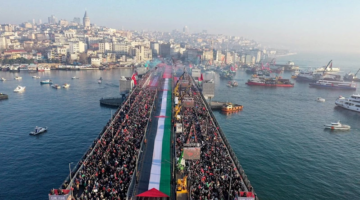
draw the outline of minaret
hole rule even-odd
[[[90,27],[90,19],[87,14],[87,12],[86,10],[83,18],[83,21],[84,29],[89,29]]]

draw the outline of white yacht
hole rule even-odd
[[[79,79],[79,78],[75,76],[73,77],[71,78],[73,79]]]
[[[14,91],[14,92],[19,93],[25,91],[25,88],[27,87],[17,86]]]
[[[338,130],[350,130],[351,127],[349,125],[341,124],[339,120],[338,122],[333,123],[324,125],[325,127],[325,129]]]
[[[336,105],[343,108],[354,111],[359,112],[360,112],[360,94],[354,94],[347,98],[340,96],[335,102]]]
[[[40,79],[40,76],[34,76],[31,78]]]
[[[13,79],[17,80],[21,80],[23,78],[19,76],[17,76]]]
[[[6,79],[2,77],[0,80],[2,81],[6,81]]]
[[[31,134],[29,135],[38,135],[39,134],[47,131],[47,127],[44,127],[46,128],[36,126],[34,131],[29,133]]]
[[[316,101],[321,102],[325,102],[325,99],[324,98],[318,97]]]

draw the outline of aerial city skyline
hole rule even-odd
[[[88,11],[84,11],[83,18],[75,17],[70,21],[59,19],[53,15],[49,16],[45,23],[40,20],[33,19],[18,25],[12,24],[2,24],[1,27],[2,34],[0,36],[0,50],[4,51],[0,58],[4,64],[9,64],[20,62],[14,59],[23,59],[20,64],[29,62],[44,63],[53,63],[74,64],[78,63],[87,64],[97,67],[114,63],[128,64],[135,63],[143,63],[151,60],[156,57],[166,57],[171,56],[178,59],[186,60],[195,64],[219,64],[252,65],[262,62],[267,63],[274,57],[289,55],[296,53],[285,49],[268,48],[253,40],[237,36],[229,36],[221,34],[210,34],[206,29],[198,33],[190,33],[189,27],[185,25],[181,30],[173,30],[169,32],[147,31],[118,30],[98,25],[91,23],[91,19]]]
[[[356,36],[358,28],[353,26],[358,15],[356,9],[360,7],[359,3],[355,1],[349,1],[346,5],[339,2],[318,1],[310,3],[307,1],[295,3],[272,0],[273,1],[237,2],[227,1],[220,3],[203,1],[191,2],[187,1],[179,2],[156,1],[155,3],[145,2],[138,4],[130,2],[115,3],[107,0],[102,4],[95,2],[89,3],[82,1],[68,3],[52,2],[40,2],[29,5],[18,4],[18,10],[29,8],[28,10],[10,18],[7,9],[0,13],[0,23],[11,23],[18,24],[31,19],[46,21],[46,16],[53,15],[60,19],[72,20],[73,16],[82,17],[80,10],[86,10],[92,13],[92,20],[94,24],[111,28],[129,30],[143,30],[169,32],[174,29],[181,30],[185,25],[189,27],[191,33],[206,30],[213,34],[236,35],[255,40],[264,45],[277,48],[290,49],[295,51],[351,53],[358,52],[359,41]],[[51,11],[50,13],[34,12],[38,4]],[[3,2],[3,8],[14,6],[13,2]],[[265,9],[254,12],[260,6]],[[336,17],[328,13],[337,13]],[[221,15],[213,14],[221,11]],[[138,11],[137,16],[133,11]]]

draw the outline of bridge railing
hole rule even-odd
[[[252,192],[255,194],[255,198],[258,200],[258,198],[251,184],[246,175],[244,170],[241,165],[236,155],[233,151],[225,135],[216,119],[211,110],[211,108],[204,97],[201,93],[198,86],[196,85],[194,80],[193,77],[190,76],[192,80],[193,85],[197,88],[200,94],[199,94],[205,106],[207,111],[210,115],[215,126],[220,128],[218,130],[218,131],[221,136],[222,139],[227,148],[228,151],[240,174],[240,175],[242,178],[248,191]]]
[[[137,181],[139,177],[138,177],[140,172],[139,171],[141,164],[138,160],[142,160],[143,156],[144,144],[144,142],[147,136],[150,126],[149,127],[150,120],[148,120],[147,125],[146,125],[144,134],[143,139],[142,138],[140,149],[139,147],[138,157],[136,161],[135,173],[134,173],[128,189],[127,196],[127,200],[132,198],[135,192],[136,187],[135,186]],[[158,91],[156,88],[156,92],[153,101],[153,103],[150,110],[149,119],[151,119],[153,113],[153,109],[155,104],[155,102],[157,95]]]

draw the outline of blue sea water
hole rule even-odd
[[[307,83],[295,83],[295,88],[267,88],[246,86],[245,82],[251,77],[239,69],[235,78],[240,87],[232,88],[225,87],[227,82],[216,77],[216,92],[214,100],[235,102],[244,105],[244,111],[230,115],[224,115],[219,112],[214,113],[232,146],[260,199],[356,199],[360,196],[360,146],[360,114],[335,107],[334,102],[339,95],[348,96],[354,92],[323,90],[309,88]],[[0,199],[46,199],[49,189],[59,187],[68,174],[68,162],[77,163],[110,118],[111,109],[99,105],[99,98],[119,95],[118,80],[121,75],[131,75],[131,70],[113,70],[111,71],[55,71],[40,73],[41,79],[32,79],[33,74],[20,74],[24,80],[13,81],[14,73],[0,72],[0,77],[5,77],[8,81],[0,82],[0,91],[9,95],[9,99],[0,102]],[[344,68],[344,72],[357,70],[359,59],[354,56],[300,54],[276,59],[278,64],[292,60],[301,67],[320,67],[327,64],[330,59],[334,59],[334,67]],[[323,125],[338,120],[351,126],[352,130],[345,132],[334,132],[324,131]],[[55,90],[48,85],[39,85],[40,80],[51,78],[55,84],[71,83],[70,89]],[[47,133],[35,137],[27,135],[36,126],[49,126]],[[26,91],[21,94],[12,93],[17,85],[26,86]],[[314,101],[318,97],[326,98],[326,102],[322,103]],[[99,77],[103,78],[103,84],[96,83]],[[282,77],[290,77],[291,73],[284,73]],[[76,75],[81,78],[75,80],[70,79]]]

